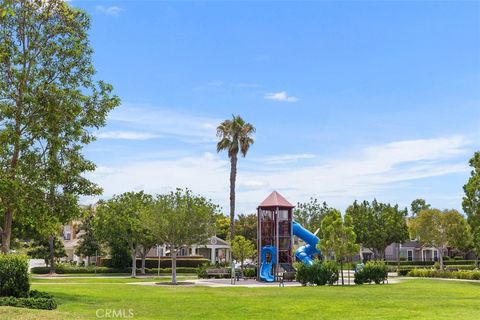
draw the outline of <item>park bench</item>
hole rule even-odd
[[[207,269],[206,272],[208,278],[212,278],[210,277],[217,278],[223,278],[227,277],[231,275],[231,270],[226,268],[218,268],[214,269]]]

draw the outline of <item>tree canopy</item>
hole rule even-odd
[[[353,224],[358,243],[372,250],[377,258],[384,258],[385,254],[385,250],[387,246],[393,243],[402,243],[409,238],[407,223],[406,224],[407,209],[400,209],[397,205],[393,205],[378,202],[374,199],[370,204],[367,200],[360,203],[356,201],[346,210],[346,216],[350,217]]]
[[[249,258],[251,258],[255,255],[256,251],[255,246],[253,242],[240,235],[238,235],[233,239],[231,247],[232,253],[232,254],[235,260],[239,261],[241,264],[241,268],[243,271],[244,267],[244,261]]]
[[[463,209],[467,215],[469,223],[473,229],[480,228],[480,151],[477,151],[469,161],[469,164],[472,168],[471,173],[469,179],[463,188],[465,194],[463,198],[462,205]]]
[[[360,247],[356,242],[356,236],[352,222],[352,218],[346,215],[344,220],[341,214],[337,209],[331,209],[322,221],[320,240],[317,246],[322,251],[323,255],[326,259],[331,256],[335,257],[335,260],[340,262],[341,268],[342,285],[344,284],[343,271],[343,263],[346,258],[354,256],[355,254],[359,252]]]
[[[293,216],[294,220],[312,232],[315,232],[319,228],[321,228],[321,224],[322,220],[330,211],[330,209],[326,202],[321,203],[315,198],[311,198],[308,202],[301,203],[297,203],[297,205],[293,211]]]
[[[425,210],[422,210],[415,218],[410,220],[410,228],[413,235],[417,238],[420,243],[436,248],[439,252],[439,260],[441,268],[443,269],[443,252],[447,247],[466,248],[469,246],[471,239],[469,227],[464,217],[457,210],[446,210],[442,211],[437,209],[429,209]]]
[[[432,206],[431,205],[426,203],[425,199],[418,198],[418,199],[413,200],[411,204],[411,208],[412,216],[416,216],[420,211],[428,209]]]
[[[207,240],[215,233],[215,219],[219,212],[218,206],[202,196],[195,195],[189,190],[178,189],[167,194],[157,196],[153,204],[144,210],[146,225],[155,238],[157,243],[166,245],[170,250],[172,258],[172,283],[176,284],[176,257],[178,252],[181,248],[196,244],[206,244]]]
[[[50,233],[51,238],[58,225],[78,215],[76,207],[80,195],[97,194],[102,190],[86,178],[83,173],[95,170],[95,165],[82,156],[82,147],[94,140],[94,131],[104,125],[107,113],[119,104],[119,99],[112,94],[112,86],[104,82],[94,80],[95,71],[92,62],[92,50],[87,36],[91,18],[83,11],[72,7],[63,0],[35,1],[9,1],[12,13],[1,17],[0,40],[0,209],[2,215],[2,252],[8,252],[11,241],[13,219],[17,226],[35,227],[41,233]],[[49,223],[39,224],[34,221],[44,221]]]
[[[99,202],[96,213],[94,217],[94,222],[95,234],[98,238],[107,243],[113,238],[122,239],[127,242],[132,262],[132,271],[131,276],[136,278],[136,256],[143,241],[150,231],[147,227],[147,223],[141,214],[147,208],[153,204],[153,197],[142,192],[127,192],[112,198],[106,201]]]

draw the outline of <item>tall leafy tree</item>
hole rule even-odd
[[[215,230],[216,236],[224,240],[230,239],[229,234],[230,223],[230,219],[222,214],[220,214],[216,217],[215,226]]]
[[[464,192],[465,194],[463,198],[462,205],[463,209],[467,215],[470,226],[474,229],[480,228],[480,151],[477,151],[469,161],[469,164],[472,168],[470,176],[467,182],[463,187]]]
[[[90,262],[90,257],[102,254],[102,248],[101,243],[97,236],[95,235],[94,230],[93,222],[94,216],[94,211],[91,206],[87,210],[86,209],[87,213],[81,224],[78,229],[79,233],[82,233],[79,237],[79,244],[76,249],[75,254],[81,257],[86,257],[88,262]]]
[[[243,272],[244,268],[244,261],[249,258],[251,258],[255,255],[256,251],[254,243],[243,236],[239,235],[238,235],[233,239],[231,248],[232,252],[232,254],[235,260],[240,261],[241,265],[241,269]]]
[[[358,243],[374,252],[375,257],[383,259],[385,256],[385,250],[387,246],[393,243],[402,243],[409,238],[406,217],[408,213],[407,209],[400,209],[397,205],[393,205],[378,202],[375,200],[370,203],[366,201],[359,203],[356,201],[346,209],[346,215],[350,217],[353,224]]]
[[[343,264],[347,258],[354,256],[359,251],[360,247],[356,242],[356,234],[355,234],[351,216],[345,216],[344,220],[341,214],[338,210],[330,209],[330,212],[326,215],[322,221],[320,241],[317,246],[323,252],[325,257],[334,256],[336,261],[340,263],[342,285],[344,285]]]
[[[50,239],[45,238],[43,239],[34,241],[31,247],[28,251],[28,255],[32,258],[39,259],[43,259],[47,266],[51,267],[52,259],[50,241]],[[61,240],[56,236],[53,241],[54,241],[54,260],[57,261],[61,258],[67,257],[66,251],[64,246]]]
[[[2,252],[9,252],[12,235],[12,223],[15,218],[20,224],[28,224],[48,216],[47,229],[54,230],[57,224],[76,216],[78,212],[75,208],[80,195],[98,194],[101,190],[83,176],[85,172],[94,170],[95,165],[82,156],[82,147],[94,140],[93,130],[105,125],[106,114],[119,103],[119,99],[112,95],[112,87],[101,81],[94,81],[94,69],[92,63],[92,51],[88,38],[90,19],[86,13],[60,0],[20,0],[12,2],[13,14],[0,17],[0,210],[2,214],[2,226],[0,230],[2,238]],[[50,238],[55,237],[51,231]]]
[[[257,233],[257,214],[238,214],[235,224],[236,234],[242,236],[246,239],[252,242],[256,245]]]
[[[127,192],[114,197],[107,201],[100,202],[97,207],[97,211],[94,217],[95,233],[99,238],[106,242],[110,241],[111,238],[123,239],[127,242],[130,253],[132,270],[130,275],[136,278],[136,257],[139,252],[142,242],[148,235],[149,230],[145,224],[145,220],[142,219],[141,213],[153,204],[153,198],[149,195],[142,192]]]
[[[308,230],[315,232],[319,228],[321,228],[321,223],[323,218],[330,212],[330,208],[328,206],[326,202],[321,203],[315,198],[311,198],[308,202],[301,203],[297,203],[297,205],[293,211],[293,215],[294,219]]]
[[[430,208],[431,206],[430,204],[426,203],[425,199],[418,198],[418,199],[413,200],[411,204],[411,210],[412,216],[416,216],[420,211],[425,210]]]
[[[234,224],[235,220],[235,186],[236,182],[238,157],[239,151],[244,158],[248,152],[250,147],[254,142],[252,135],[256,130],[252,124],[246,122],[239,116],[233,115],[231,120],[224,120],[217,128],[217,136],[219,140],[217,144],[217,152],[227,151],[231,166],[230,171],[230,236],[233,240],[235,234]]]
[[[170,251],[172,259],[172,283],[177,285],[176,272],[176,261],[177,255],[180,249],[196,244],[199,245],[206,244],[208,240],[215,232],[215,219],[219,212],[218,207],[209,200],[201,196],[195,195],[189,190],[178,189],[164,195],[159,195],[155,200],[153,205],[148,207],[143,211],[144,221],[149,221],[146,225],[155,238],[158,244],[165,244]]]
[[[413,235],[418,239],[420,243],[436,248],[439,252],[439,261],[441,269],[444,269],[443,256],[443,252],[449,247],[453,247],[461,249],[466,249],[469,245],[471,240],[470,229],[464,217],[457,210],[447,210],[441,211],[437,209],[428,209],[420,212],[415,218],[410,220],[410,229]]]

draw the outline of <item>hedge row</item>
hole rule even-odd
[[[75,266],[64,264],[58,264],[55,269],[56,274],[64,274],[95,273],[128,273],[132,270],[124,269],[119,269],[103,267],[97,267],[95,271],[95,267],[83,267]],[[51,271],[49,267],[31,267],[31,273],[36,274],[47,274]]]
[[[434,265],[436,261],[400,261],[400,266],[432,266]],[[444,260],[444,265],[448,266],[449,265],[475,265],[476,261],[474,260]],[[385,264],[391,266],[397,266],[399,262],[393,261],[389,261]]]
[[[103,267],[97,267],[95,270],[95,267],[79,267],[68,265],[59,264],[56,269],[56,273],[61,274],[75,274],[84,273],[88,274],[101,273],[131,273],[131,268],[123,269],[119,269]],[[35,267],[31,269],[31,273],[36,274],[48,274],[50,270],[49,267]],[[198,268],[185,267],[177,267],[176,270],[177,273],[196,273]],[[148,274],[153,274],[158,273],[158,268],[146,268],[145,272]],[[160,268],[160,273],[171,273],[171,268]],[[137,273],[139,273],[141,269],[137,269]]]
[[[408,276],[415,277],[423,277],[440,278],[463,279],[476,280],[480,280],[480,271],[443,271],[432,269],[414,269],[408,272]]]
[[[16,298],[18,297],[0,297],[0,306],[6,306],[19,307],[33,309],[41,309],[52,310],[57,308],[57,304],[52,295],[48,293],[35,290],[29,292],[28,297]]]
[[[55,299],[39,298],[27,298],[5,297],[0,297],[0,306],[7,306],[24,308],[35,309],[41,309],[52,310],[57,308],[57,305]]]
[[[184,267],[197,268],[204,264],[209,263],[210,260],[203,258],[177,258],[176,263],[176,267]],[[145,268],[158,268],[158,259],[149,258],[145,260]],[[160,258],[160,264],[161,268],[171,268],[172,264],[171,258]],[[107,267],[111,267],[111,258],[106,258],[101,260],[101,265]],[[141,259],[137,259],[136,264],[138,269],[141,267]]]

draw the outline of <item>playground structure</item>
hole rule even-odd
[[[292,219],[292,211],[294,206],[281,195],[278,192],[274,191],[257,207],[257,235],[258,259],[260,268],[257,276],[257,280],[272,282],[277,280],[277,275],[283,272],[293,271],[294,256],[297,261],[310,265],[313,263],[313,259],[315,255],[319,255],[320,251],[316,248],[319,238]],[[297,236],[307,244],[300,247],[293,253],[293,248],[294,240],[293,236]]]

